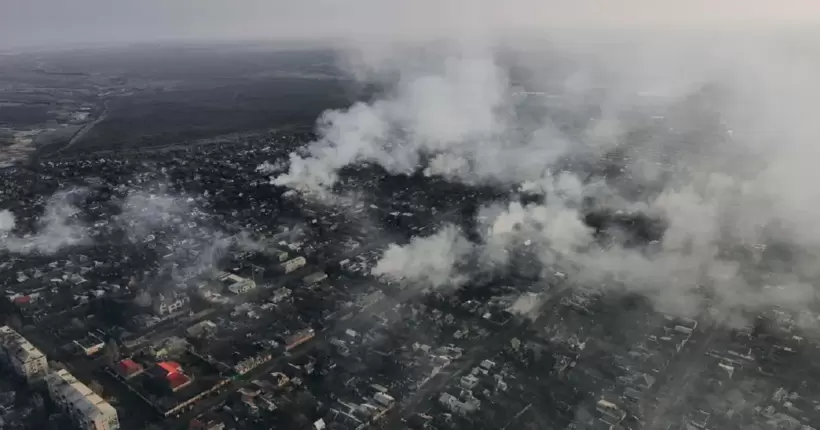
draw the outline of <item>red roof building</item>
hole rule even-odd
[[[130,359],[124,359],[119,362],[116,367],[116,371],[123,377],[128,378],[140,373],[143,371],[143,366],[137,363]]]
[[[174,373],[181,372],[181,365],[178,363],[170,361],[164,361],[166,362],[161,362],[157,363],[158,366],[164,370],[165,370],[165,372],[169,374]]]
[[[191,379],[183,373],[180,364],[172,361],[158,362],[157,366],[163,373],[170,389],[176,391],[188,385],[191,381]]]
[[[167,376],[168,384],[172,391],[176,391],[182,388],[190,383],[192,380],[185,375],[181,373],[175,372],[176,373],[171,373]]]
[[[28,304],[32,302],[31,297],[27,295],[22,295],[24,296],[19,296],[14,298],[14,303],[19,305],[22,304]]]

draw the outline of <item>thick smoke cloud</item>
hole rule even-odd
[[[461,262],[475,256],[483,268],[502,269],[522,254],[542,265],[544,270],[565,272],[577,284],[643,294],[665,312],[693,315],[702,310],[706,296],[716,312],[733,321],[745,312],[777,304],[800,312],[814,298],[820,249],[819,208],[816,187],[811,187],[820,129],[813,118],[812,100],[820,100],[820,88],[811,77],[820,72],[817,46],[797,43],[783,32],[763,33],[746,28],[726,32],[717,42],[676,32],[661,41],[646,30],[643,40],[614,31],[607,43],[588,34],[553,32],[549,49],[510,47],[493,38],[461,38],[433,49],[425,46],[372,52],[364,44],[351,59],[357,75],[392,85],[381,99],[325,113],[319,121],[319,139],[291,158],[289,168],[271,182],[318,196],[331,195],[341,168],[366,162],[379,164],[394,175],[418,172],[472,184],[483,183],[546,195],[545,203],[530,205],[517,203],[485,208],[479,215],[483,238],[472,250],[455,228],[447,227],[439,234],[388,250],[374,273],[428,285],[460,283],[476,271]],[[621,228],[608,227],[605,241],[584,220],[594,210],[661,218],[666,229],[657,242],[636,247]]]
[[[378,163],[392,173],[409,174],[418,169],[422,156],[426,154],[440,154],[441,158],[434,160],[429,166],[431,174],[455,172],[468,167],[459,156],[477,152],[472,147],[478,141],[501,138],[495,134],[504,131],[503,119],[496,112],[503,108],[505,87],[501,69],[496,67],[492,58],[483,55],[454,59],[444,58],[440,68],[434,74],[414,73],[400,77],[393,94],[372,104],[358,103],[345,110],[326,112],[319,121],[318,127],[322,138],[308,147],[305,156],[291,154],[290,171],[275,178],[272,183],[323,194],[338,180],[338,170],[349,165],[364,162]],[[498,146],[488,144],[488,150]]]
[[[457,267],[471,252],[472,245],[455,226],[447,226],[431,236],[413,238],[406,246],[390,245],[376,265],[372,270],[372,274],[394,281],[406,282],[416,286],[436,288],[457,287],[468,279],[460,272]]]
[[[89,230],[77,217],[79,210],[71,201],[71,197],[82,193],[82,190],[70,190],[57,193],[49,198],[33,232],[22,235],[17,235],[13,233],[16,223],[16,218],[14,214],[7,210],[0,212],[0,248],[12,253],[27,254],[37,253],[42,254],[51,254],[68,247],[86,244],[91,241]]]

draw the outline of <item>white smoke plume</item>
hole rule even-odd
[[[472,252],[472,244],[464,238],[460,230],[453,226],[446,226],[431,236],[413,238],[406,246],[390,245],[371,272],[375,275],[393,281],[400,281],[410,285],[434,288],[457,287],[468,279],[458,271],[458,264]]]
[[[23,235],[16,235],[11,232],[17,223],[14,214],[7,210],[0,212],[0,247],[9,252],[23,254],[51,254],[68,247],[87,244],[91,242],[89,229],[76,218],[80,210],[70,202],[70,197],[76,193],[82,193],[82,190],[69,190],[56,193],[48,199],[43,214],[38,221],[34,232]]]
[[[176,281],[184,281],[215,269],[219,262],[232,248],[245,251],[264,252],[271,251],[270,245],[254,240],[252,235],[244,231],[231,235],[220,229],[207,223],[208,216],[199,208],[197,199],[189,196],[175,194],[160,186],[156,191],[131,190],[121,205],[121,213],[116,217],[116,221],[124,230],[132,242],[142,242],[155,240],[157,236],[163,236],[172,248],[185,255],[195,252],[195,258],[185,258],[184,264],[174,261],[165,263],[170,264]]]
[[[124,228],[132,241],[140,241],[160,228],[171,225],[182,226],[185,216],[190,214],[191,204],[186,198],[176,197],[165,192],[151,193],[137,190],[129,192],[121,206],[121,212],[115,220]]]
[[[488,267],[503,267],[521,250],[548,268],[563,271],[580,283],[641,293],[666,312],[692,314],[699,311],[706,290],[714,307],[727,316],[776,304],[799,311],[814,299],[820,257],[820,196],[814,183],[820,128],[812,113],[820,94],[820,47],[809,34],[785,31],[786,16],[756,3],[732,10],[755,21],[724,15],[710,23],[675,7],[632,1],[603,20],[573,7],[563,28],[554,19],[537,40],[512,37],[508,30],[521,16],[489,12],[489,4],[464,8],[478,11],[454,25],[454,33],[438,33],[447,43],[410,48],[403,44],[359,44],[348,60],[357,76],[388,84],[389,91],[375,101],[326,112],[318,122],[319,139],[291,157],[288,170],[272,180],[274,184],[320,195],[331,194],[341,168],[366,162],[379,164],[394,175],[418,172],[467,183],[488,183],[547,195],[545,204],[490,207],[481,212],[484,237],[475,252]],[[375,273],[442,286],[451,278],[463,283],[460,261],[474,254],[451,226],[439,234],[387,250]],[[613,229],[609,243],[601,246],[583,221],[588,198],[595,208],[662,217],[667,229],[658,244],[636,248],[627,246]],[[767,250],[788,247],[790,255],[780,257]],[[669,24],[676,31],[658,32],[658,27]],[[618,173],[613,180],[602,160]],[[792,11],[809,4],[783,6]]]

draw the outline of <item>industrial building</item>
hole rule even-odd
[[[120,426],[116,410],[107,402],[64,369],[51,373],[45,378],[50,396],[54,402],[67,412],[80,429],[87,430],[117,430]]]
[[[26,339],[8,326],[2,326],[0,329],[0,356],[11,369],[18,375],[24,378],[28,381],[38,380],[44,377],[48,371],[48,363],[44,354],[36,348]]]

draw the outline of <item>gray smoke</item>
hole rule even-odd
[[[136,243],[153,241],[158,237],[163,237],[173,251],[190,256],[181,262],[174,261],[164,262],[169,265],[176,280],[182,282],[214,269],[231,248],[247,251],[265,252],[269,250],[267,245],[259,242],[246,232],[231,235],[207,223],[208,216],[201,210],[196,199],[192,197],[175,194],[161,187],[153,192],[134,190],[129,192],[121,205],[121,212],[116,218],[117,224],[122,227],[131,241]]]
[[[814,300],[820,251],[820,194],[812,185],[820,127],[813,118],[815,101],[820,99],[818,46],[780,30],[763,31],[738,24],[736,29],[706,27],[698,37],[688,24],[660,36],[647,26],[629,32],[614,26],[599,34],[580,24],[574,29],[551,30],[539,47],[494,31],[452,35],[435,48],[423,45],[358,44],[349,59],[356,77],[390,84],[382,99],[326,112],[318,122],[319,139],[291,156],[288,170],[273,179],[272,183],[319,196],[331,196],[341,168],[362,163],[377,163],[393,174],[423,173],[465,183],[485,183],[547,195],[546,204],[525,206],[517,203],[485,208],[480,215],[484,239],[475,251],[465,251],[464,237],[450,226],[437,235],[387,250],[375,273],[431,285],[461,284],[467,276],[460,264],[469,254],[493,269],[508,266],[513,255],[524,253],[551,271],[566,272],[577,284],[643,294],[665,312],[692,315],[704,308],[704,291],[710,293],[709,307],[733,321],[745,311],[775,305],[798,311]],[[659,243],[637,249],[627,246],[620,231],[610,231],[611,239],[601,246],[583,221],[582,203],[591,200],[594,208],[662,217],[668,227]],[[603,159],[617,175],[603,174]]]
[[[406,246],[390,245],[376,265],[372,270],[373,274],[392,281],[398,281],[409,285],[434,288],[455,287],[459,286],[468,279],[456,266],[472,252],[472,244],[464,238],[460,231],[453,226],[446,226],[431,236],[413,238]]]
[[[23,254],[37,253],[42,254],[51,254],[68,247],[87,244],[91,242],[89,229],[76,218],[80,210],[69,201],[72,195],[83,192],[83,190],[69,190],[59,192],[50,197],[46,203],[43,214],[39,219],[33,232],[22,235],[15,235],[12,231],[16,225],[16,218],[14,214],[7,210],[0,212],[0,247],[9,252]]]
[[[115,221],[124,229],[132,241],[141,241],[162,227],[173,225],[186,228],[182,221],[189,221],[183,218],[190,214],[191,206],[187,199],[173,196],[163,191],[155,193],[134,190],[128,193],[121,206],[121,213],[117,216]]]

